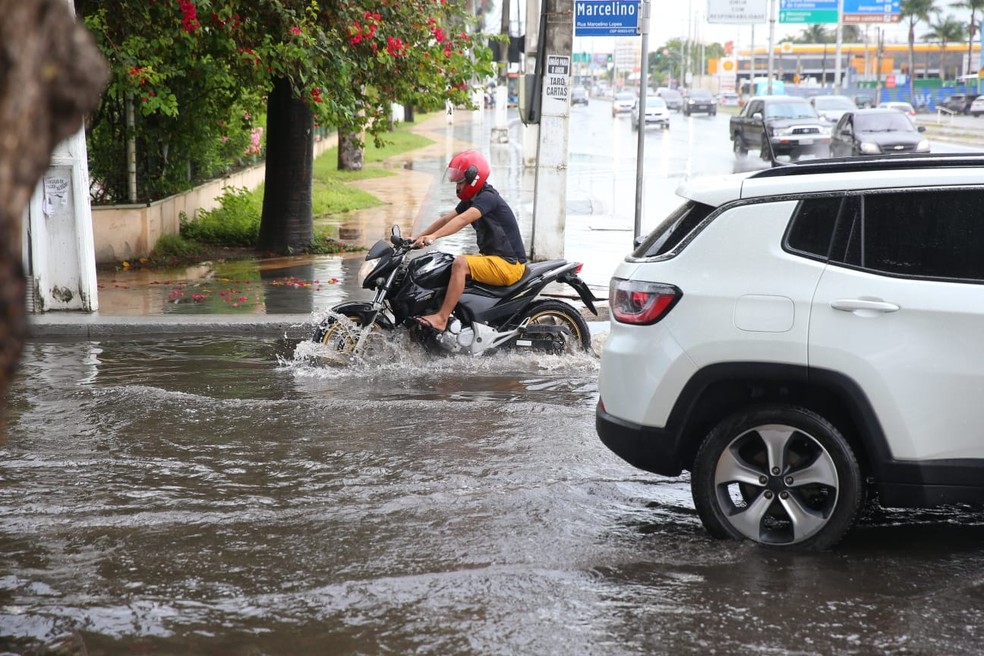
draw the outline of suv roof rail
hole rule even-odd
[[[790,165],[761,170],[754,173],[750,178],[761,178],[829,173],[860,172],[876,169],[881,170],[892,170],[915,169],[929,167],[984,167],[984,155],[966,154],[928,154],[895,155],[882,157],[875,156],[838,158],[800,162]]]

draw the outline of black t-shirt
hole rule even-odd
[[[486,183],[480,191],[469,201],[463,201],[455,208],[458,215],[475,206],[481,213],[481,217],[471,224],[476,229],[479,252],[484,255],[497,255],[513,262],[525,263],[527,258],[516,218],[510,207],[490,184]]]

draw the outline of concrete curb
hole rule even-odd
[[[113,339],[136,337],[182,336],[210,334],[231,336],[300,339],[306,339],[310,337],[314,328],[314,318],[310,315],[165,315],[111,316],[47,313],[43,315],[29,317],[29,340],[40,340],[66,338],[86,340]]]

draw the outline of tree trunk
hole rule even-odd
[[[313,239],[312,191],[313,177],[313,116],[309,107],[295,96],[287,78],[277,78],[267,100],[267,146],[265,186],[261,222],[257,247],[263,251],[286,254],[307,248]]]
[[[364,166],[364,151],[357,138],[357,135],[338,130],[338,153],[337,166],[338,170],[358,171],[362,170]]]
[[[63,0],[24,2],[20,0],[0,0],[0,41],[4,46],[0,62],[0,219],[0,444],[4,438],[2,418],[9,383],[16,371],[27,330],[21,218],[34,187],[47,168],[55,146],[81,128],[84,114],[96,108],[100,92],[108,78],[108,68],[88,32],[75,19],[70,5]]]

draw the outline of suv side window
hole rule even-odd
[[[690,201],[685,203],[663,220],[638,246],[632,255],[639,258],[648,258],[664,254],[677,246],[715,209],[711,206]]]
[[[794,215],[787,233],[786,242],[787,248],[815,259],[827,260],[835,227],[842,203],[842,197],[834,196],[806,199],[801,201]]]
[[[984,282],[984,190],[952,190],[904,193],[872,194],[864,197],[860,225],[855,225],[848,238],[845,263],[869,270],[899,275]]]

